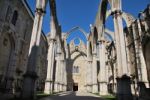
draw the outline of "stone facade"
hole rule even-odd
[[[86,89],[86,76],[87,76],[85,71],[88,66],[86,60],[86,52],[85,52],[86,50],[85,45],[81,42],[78,46],[74,46],[76,45],[72,42],[74,41],[72,41],[69,46],[70,46],[70,50],[71,54],[69,59],[67,61],[67,76],[68,90],[74,91],[73,90],[73,86],[75,83],[78,84],[78,91],[85,91]],[[77,69],[75,68],[76,66],[77,68]]]

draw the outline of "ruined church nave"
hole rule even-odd
[[[57,99],[49,99],[53,96],[63,100],[68,100],[60,96],[60,94],[71,94],[71,96],[75,96],[73,100],[108,100],[102,97],[111,96],[115,98],[110,100],[150,100],[150,24],[150,3],[141,11],[137,12],[138,19],[131,14],[122,10],[122,0],[100,0],[96,16],[92,23],[89,25],[89,32],[85,31],[80,25],[75,26],[64,32],[58,18],[57,5],[56,0],[36,0],[35,5],[35,11],[33,12],[26,0],[0,0],[0,10],[1,8],[0,17],[0,100],[6,100],[14,98],[21,100],[28,100],[32,99],[39,100],[59,100]],[[47,13],[46,8],[49,3],[50,19],[49,25],[50,29],[47,34],[44,33],[42,27],[46,12]],[[111,17],[113,25],[110,26],[114,28],[113,31],[108,28],[106,24],[109,17]],[[76,35],[68,42],[69,37],[76,32],[80,32],[84,38],[84,40],[80,37]],[[39,99],[39,93],[48,97],[46,99]],[[76,95],[87,95],[87,99],[86,99]],[[89,97],[95,95],[95,99],[89,99]],[[126,1],[130,3],[130,0]]]

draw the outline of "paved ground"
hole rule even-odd
[[[105,100],[101,98],[100,97],[90,93],[82,92],[65,92],[63,93],[62,93],[52,96],[40,99],[41,100]]]

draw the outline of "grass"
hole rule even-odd
[[[38,99],[49,96],[54,95],[52,94],[46,94],[42,92],[40,92],[36,94],[36,98]]]
[[[116,100],[116,97],[112,95],[105,95],[101,96],[101,97],[107,100]]]
[[[104,99],[109,100],[117,100],[115,96],[113,95],[99,95],[99,93],[94,93],[94,94],[99,96]]]
[[[37,92],[36,97],[38,99],[39,99],[49,96],[56,95],[61,92],[54,92],[51,94],[46,94],[42,92]]]

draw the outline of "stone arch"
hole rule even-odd
[[[70,55],[71,55],[76,52],[78,52],[83,56],[87,57],[86,53],[82,52],[84,51],[77,50],[79,51],[74,50],[72,51],[71,51]],[[76,57],[76,59],[77,59],[77,58]]]
[[[122,11],[122,17],[125,21],[128,27],[135,21],[135,18],[130,14]],[[111,9],[110,11],[109,9],[106,13],[106,21],[107,19],[112,13]]]
[[[74,50],[70,52],[71,58],[68,63],[69,63],[67,67],[67,71],[68,75],[67,74],[68,81],[67,85],[68,83],[68,90],[73,90],[73,83],[78,83],[78,90],[82,89],[84,89],[80,87],[84,86],[81,81],[78,80],[82,80],[86,78],[82,78],[85,77],[84,72],[79,71],[82,70],[83,70],[84,67],[85,69],[86,59],[86,53],[82,52],[84,51],[78,50],[79,51]],[[78,73],[80,73],[80,76],[77,75],[73,73],[73,70],[74,66],[78,66],[79,69],[77,70],[79,70]],[[79,78],[74,78],[74,75],[77,77]],[[83,60],[85,61],[82,61]]]
[[[107,10],[107,6],[109,2],[108,0],[102,0],[100,6],[99,10],[100,14],[99,19],[100,17],[100,25],[103,25],[105,22],[106,16],[107,12],[106,14]],[[111,4],[111,3],[110,2],[110,4]]]
[[[86,40],[88,40],[87,35],[87,34],[83,29],[78,26],[77,26],[75,27],[74,27],[65,34],[65,39],[67,39],[70,34],[74,31],[78,30],[83,33],[84,37],[85,35]]]
[[[114,32],[111,31],[107,29],[105,29],[105,33],[113,42],[114,38]]]
[[[78,52],[81,53],[77,55],[73,60],[74,62],[78,57],[83,56],[83,57],[87,55],[86,54],[82,52]],[[86,60],[86,59],[85,58],[85,60]]]
[[[101,0],[100,7],[98,11],[99,13],[100,11],[99,15],[97,15],[96,21],[97,23],[95,24],[99,24],[95,26],[99,26],[100,24],[100,27],[98,29],[98,34],[99,32],[98,37],[99,42],[100,41],[102,36],[104,35],[104,31],[105,27],[104,29],[105,25],[106,18],[107,16],[106,17],[107,13],[107,7],[109,3],[111,8],[112,6],[112,0]]]
[[[108,2],[107,0],[106,1],[104,0],[101,2],[101,7],[100,5],[101,8],[99,18],[101,20],[97,21],[100,22],[97,24],[102,25],[102,28],[106,27],[105,26],[105,22],[110,15],[111,17],[112,11],[113,10],[107,10],[107,6]],[[128,28],[135,20],[135,19],[131,14],[124,12],[122,12],[122,17],[125,21],[127,25]],[[103,28],[102,30],[101,28],[99,33],[103,33]],[[101,38],[102,34],[97,35],[99,36],[99,40]],[[107,29],[107,30],[104,31],[111,31]],[[110,3],[111,6],[111,1],[109,1]],[[112,37],[114,37],[113,35]]]
[[[3,33],[0,37],[0,46],[1,44],[0,53],[0,64],[1,62],[0,69],[0,82],[4,81],[3,78],[5,78],[5,75],[8,74],[8,71],[11,66],[10,64],[11,64],[13,58],[13,54],[15,50],[15,42],[13,37],[11,33]]]

